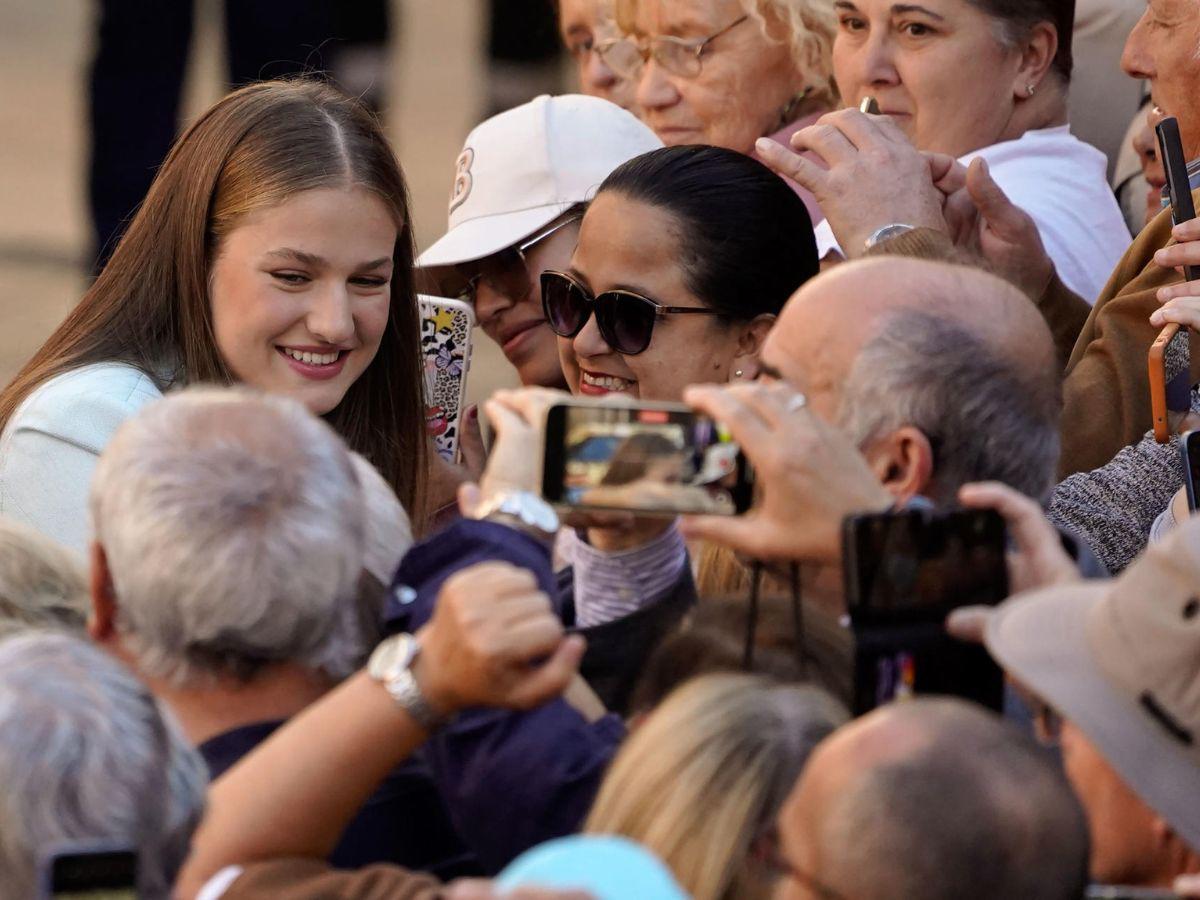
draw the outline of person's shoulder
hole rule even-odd
[[[1030,130],[1017,139],[1001,142],[979,150],[969,156],[980,156],[986,159],[995,177],[1007,166],[1019,167],[1014,173],[1036,178],[1038,173],[1030,172],[1030,166],[1035,166],[1039,170],[1054,169],[1097,180],[1107,187],[1106,158],[1101,151],[1073,135],[1067,125],[1049,128]]]
[[[105,362],[87,365],[59,374],[35,388],[19,407],[6,429],[12,433],[27,429],[69,439],[86,446],[103,445],[119,425],[146,404],[161,397],[162,393],[155,381],[147,372],[128,363]]]

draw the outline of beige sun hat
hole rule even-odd
[[[995,610],[985,628],[985,644],[999,664],[1078,727],[1138,796],[1167,821],[1192,849],[1200,852],[1200,518],[1193,518],[1146,552],[1117,579],[1053,587],[1016,596]]]

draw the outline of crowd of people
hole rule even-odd
[[[1143,83],[1149,105],[1107,109],[1106,130],[1129,135],[1148,193],[1127,203],[1123,165],[1072,132],[1073,34],[1089,9],[1059,0],[559,0],[556,12],[583,94],[541,97],[481,121],[446,167],[450,197],[445,235],[418,254],[405,178],[374,111],[316,75],[246,84],[219,100],[180,135],[85,296],[0,394],[0,899],[50,896],[67,860],[136,858],[136,896],[151,898],[637,898],[875,900],[1200,896],[1200,521],[1192,520],[1181,436],[1200,420],[1200,390],[1165,443],[1154,436],[1148,351],[1166,324],[1200,329],[1200,284],[1183,273],[1200,262],[1200,224],[1172,220],[1151,129],[1175,116],[1187,159],[1200,157],[1200,9],[1195,0],[1149,0],[1116,58],[1083,67]],[[1004,521],[1006,576],[998,603],[977,605],[964,585],[930,653],[969,654],[1006,676],[993,709],[956,683],[926,693],[904,652],[896,692],[863,708],[864,652],[851,570],[865,562],[855,522],[941,521],[972,510]],[[571,399],[684,407],[717,421],[754,472],[753,505],[737,516],[555,508],[542,497],[548,410]],[[464,301],[524,384],[463,412],[461,458],[440,457],[427,430],[418,292]],[[890,558],[879,577],[902,584],[906,565]]]

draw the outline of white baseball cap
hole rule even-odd
[[[422,267],[447,266],[483,258],[515,244],[550,223],[575,204],[588,202],[609,173],[628,160],[664,146],[655,133],[629,112],[606,100],[585,95],[543,96],[488,119],[472,130],[457,161],[449,208],[448,232],[418,257],[417,264]]]

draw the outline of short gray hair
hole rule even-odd
[[[26,898],[35,896],[38,859],[57,845],[101,841],[128,846],[140,854],[139,897],[167,898],[203,811],[207,772],[202,759],[135,676],[102,650],[65,633],[32,631],[0,641],[0,890],[0,898]]]
[[[93,480],[91,503],[96,538],[106,554],[116,599],[116,628],[145,674],[182,683],[206,674],[224,673],[248,680],[264,665],[285,660],[313,666],[335,620],[338,605],[353,601],[363,563],[364,529],[361,492],[345,447],[333,431],[296,401],[233,389],[198,388],[181,391],[151,405],[123,425],[102,455]]]
[[[335,680],[342,680],[363,667],[371,651],[384,637],[383,614],[388,589],[401,560],[413,543],[410,521],[402,505],[387,481],[364,457],[352,452],[351,459],[361,487],[365,513],[366,543],[362,574],[354,602],[339,605],[336,623],[320,655],[320,667]]]
[[[934,502],[954,504],[959,487],[969,482],[997,480],[1035,499],[1043,499],[1053,484],[1059,455],[1059,384],[1055,372],[1027,371],[1020,363],[956,320],[922,311],[903,310],[886,317],[879,330],[856,357],[842,394],[837,423],[860,447],[905,425],[920,429],[934,449]]]
[[[11,623],[35,626],[60,627],[82,630],[85,625],[89,609],[89,595],[86,572],[82,560],[74,552],[28,526],[0,516],[0,619]]]

